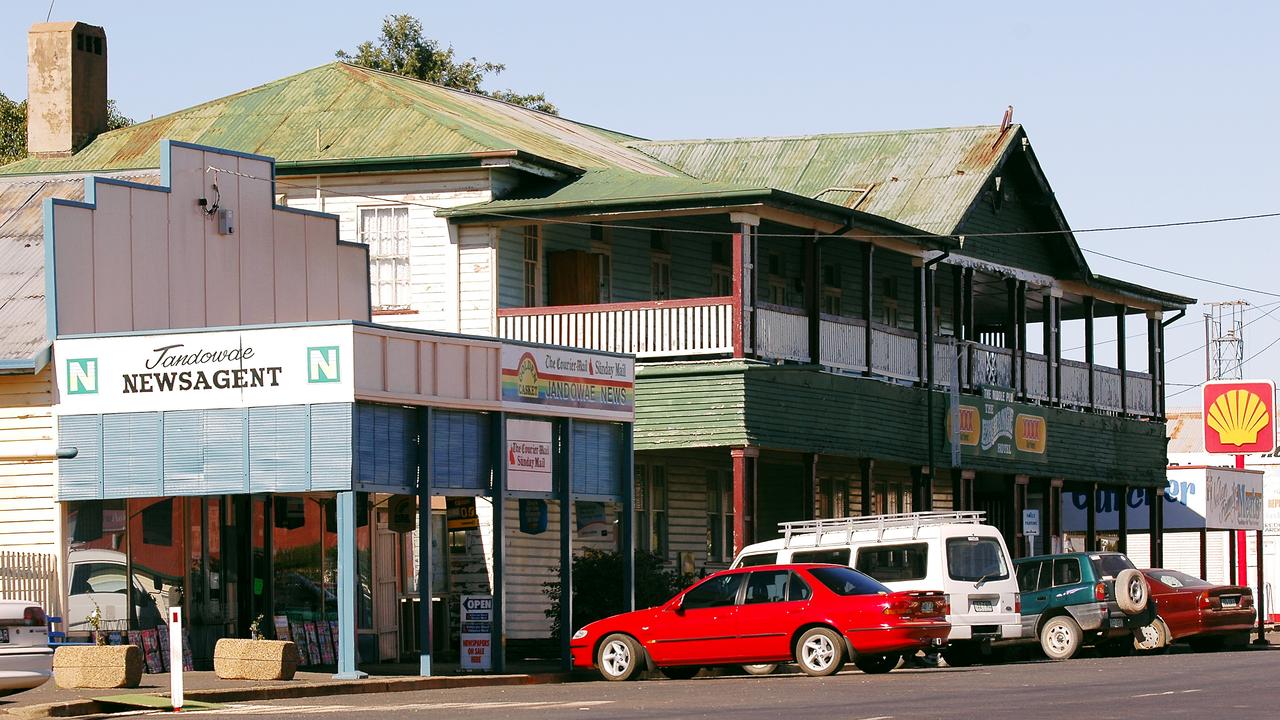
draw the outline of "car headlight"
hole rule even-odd
[[[573,640],[577,640],[582,639],[586,637],[588,633],[585,628],[577,631],[572,637]]]

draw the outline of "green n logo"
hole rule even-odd
[[[98,362],[96,358],[67,359],[67,395],[88,394],[96,394],[98,390]]]
[[[331,383],[340,381],[339,364],[339,346],[322,346],[320,347],[309,347],[307,351],[308,383]]]

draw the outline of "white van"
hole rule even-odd
[[[732,567],[785,563],[819,562],[846,565],[873,577],[893,590],[942,590],[947,596],[951,607],[949,645],[942,655],[953,666],[969,665],[979,659],[983,643],[1020,638],[1022,631],[1019,590],[1007,548],[999,531],[982,523],[984,512],[976,511],[911,513],[779,523],[783,538],[749,545],[739,552]]]

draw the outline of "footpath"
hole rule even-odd
[[[559,662],[515,661],[508,663],[508,674],[461,673],[456,666],[445,664],[437,667],[432,677],[417,676],[417,666],[389,665],[372,667],[370,678],[358,680],[334,680],[331,672],[298,672],[291,681],[237,681],[220,679],[212,671],[184,672],[184,700],[189,710],[196,710],[203,704],[262,701],[279,699],[413,691],[449,688],[544,684],[568,682],[574,677],[559,670]],[[140,687],[126,690],[78,689],[59,688],[52,679],[39,688],[0,699],[0,718],[36,719],[102,715],[132,709],[167,709],[171,676],[167,674],[144,674]]]

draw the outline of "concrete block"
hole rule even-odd
[[[217,676],[223,679],[266,680],[291,680],[300,664],[300,657],[296,644],[290,641],[256,640],[224,638],[216,643],[214,654],[214,669]]]
[[[64,688],[134,688],[140,685],[143,672],[143,655],[141,649],[135,645],[95,646],[62,646],[55,650],[53,662],[54,678],[57,685]]]

